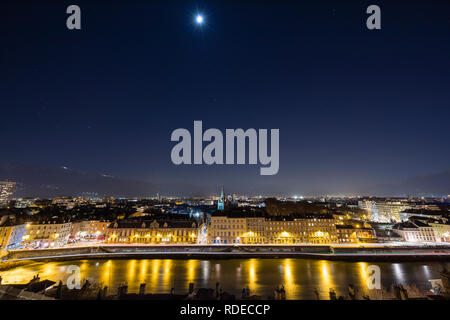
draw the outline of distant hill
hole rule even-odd
[[[39,166],[22,165],[0,164],[0,181],[7,179],[11,181],[17,182],[14,197],[28,197],[51,198],[58,196],[87,196],[91,195],[101,197],[108,196],[129,198],[138,197],[150,197],[155,196],[158,192],[164,196],[203,196],[211,193],[211,189],[207,186],[203,186],[192,185],[188,183],[153,183],[141,180],[125,179],[115,177],[108,175],[83,172],[69,169],[64,167],[58,168],[51,168]],[[219,187],[214,187],[219,191]]]
[[[65,168],[48,168],[32,166],[0,164],[0,180],[6,179],[17,182],[14,197],[39,197],[44,198],[57,196],[84,195],[88,195],[124,197],[147,197],[156,194],[157,189],[153,184],[143,181],[119,179],[110,176],[87,173],[72,170]]]
[[[390,184],[378,185],[368,189],[365,193],[369,195],[390,196],[405,196],[409,195],[416,196],[445,196],[450,194],[450,170],[438,173],[429,175],[413,177],[409,178],[404,181],[397,184]]]
[[[89,195],[123,197],[146,197],[155,196],[157,192],[165,196],[207,196],[220,191],[220,186],[211,184],[194,185],[188,182],[178,183],[155,183],[139,180],[125,179],[104,175],[73,170],[66,168],[50,168],[37,166],[0,164],[0,181],[6,179],[17,182],[14,197],[32,197],[49,198],[57,196],[76,196]],[[396,184],[383,184],[355,190],[356,193],[377,196],[445,196],[450,194],[450,169],[443,172],[431,175],[413,177]],[[252,190],[242,190],[237,182],[235,192],[250,194],[270,194],[274,192],[282,194],[278,186],[258,185]],[[279,210],[280,214],[291,209],[292,204],[287,203],[272,209]],[[304,185],[306,195],[312,193],[307,191],[309,185]],[[311,195],[321,195],[317,192]],[[343,192],[335,189],[336,193]],[[274,190],[265,190],[272,187]]]

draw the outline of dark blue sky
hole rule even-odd
[[[2,149],[1,162],[60,167],[156,182],[236,186],[249,189],[278,190],[295,193],[322,192],[355,192],[361,187],[378,183],[396,182],[408,177],[429,174],[449,169],[450,69],[450,2],[443,1],[346,1],[347,5],[321,1],[101,1],[31,1],[12,1],[2,10],[1,25],[0,92]],[[170,133],[178,127],[192,129],[194,120],[203,120],[204,128],[280,128],[280,170],[277,176],[259,177],[259,166],[174,166],[170,159]],[[382,9],[382,30],[370,31],[365,27],[366,7],[377,3]],[[77,3],[82,9],[82,31],[66,30],[66,6]],[[201,29],[194,24],[194,16],[199,10],[207,21]]]

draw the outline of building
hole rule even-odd
[[[439,219],[421,215],[419,216],[414,216],[410,217],[411,222],[412,221],[419,221],[428,225],[433,228],[434,233],[436,237],[436,241],[439,242],[450,242],[450,225],[449,221],[445,218]]]
[[[338,241],[340,243],[354,243],[358,242],[357,236],[356,233],[356,228],[350,225],[336,225]]]
[[[393,221],[398,222],[402,221],[401,215],[400,213],[412,207],[407,202],[398,200],[378,200],[374,201],[370,200],[362,200],[358,202],[358,207],[361,209],[367,210],[369,220],[373,221],[378,222],[388,223]]]
[[[267,241],[264,238],[264,218],[248,218],[244,216],[235,216],[229,217],[225,215],[218,214],[211,217],[210,225],[208,227],[208,235],[207,242],[210,244],[256,243],[263,243]]]
[[[220,198],[218,200],[217,206],[217,210],[222,211],[225,209],[225,205],[227,201],[227,199],[224,192],[224,188],[222,187]]]
[[[61,247],[67,244],[71,233],[72,227],[72,222],[63,222],[49,221],[48,223],[36,224],[26,224],[26,233],[22,239],[22,248],[44,248]]]
[[[12,198],[12,196],[14,192],[15,184],[17,183],[13,182],[5,181],[0,181],[0,207],[4,207],[8,205]]]
[[[338,242],[341,243],[366,243],[375,242],[376,238],[374,229],[365,227],[360,227],[352,225],[336,225]]]
[[[433,228],[429,225],[418,220],[412,220],[396,224],[395,226],[391,229],[402,237],[404,241],[411,242],[436,242],[437,240]]]
[[[392,230],[394,224],[382,223],[370,223],[371,227],[374,231],[374,234],[376,238],[376,242],[382,243],[403,242],[403,238],[398,234]]]
[[[400,213],[400,218],[401,216],[402,221],[406,221],[410,219],[411,218],[419,217],[423,218],[438,219],[442,219],[445,217],[446,213],[445,211],[437,210],[432,210],[426,209],[428,210],[422,209],[409,209],[405,211]]]
[[[88,240],[104,240],[106,236],[106,230],[110,224],[110,221],[89,220],[82,220],[84,221],[79,221],[72,223],[72,228],[70,236],[71,241]]]
[[[114,243],[131,244],[198,244],[204,230],[203,225],[191,220],[154,220],[141,221],[135,220],[120,220],[110,224],[106,231],[105,243],[114,244]]]
[[[248,230],[243,236],[243,243],[251,244],[262,243],[266,243],[267,239],[265,231],[265,219],[262,217],[247,217],[246,220],[246,230]]]
[[[88,237],[88,232],[89,222],[91,221],[85,220],[84,221],[80,221],[74,222],[72,224],[71,230],[69,238],[69,241],[78,241],[84,239]]]
[[[336,225],[344,225],[347,218],[346,214],[338,212],[332,213],[335,220]]]
[[[332,215],[324,214],[300,214],[289,217],[265,217],[245,216],[245,214],[216,214],[211,217],[211,221],[208,227],[208,238],[207,242],[210,244],[299,244],[304,243],[319,244],[332,243],[337,242],[337,234],[335,225],[335,221]]]
[[[107,221],[103,221],[95,220],[93,221],[89,221],[88,230],[88,237],[91,239],[96,239],[101,240],[105,238],[106,236],[106,231],[111,222]]]
[[[20,198],[15,200],[14,205],[15,208],[19,208],[21,209],[29,207],[35,204],[35,199],[31,198]]]
[[[10,224],[5,224],[0,227],[0,250],[10,250],[21,249],[21,245],[22,239],[25,234],[26,228],[25,224],[16,225]]]
[[[296,215],[292,218],[287,217],[281,218],[276,218],[272,217],[266,220],[265,233],[269,244],[299,244],[303,243],[318,244],[325,244],[337,242],[337,234],[334,216],[327,214],[306,214],[302,215]]]
[[[436,236],[436,240],[439,242],[450,242],[450,223],[448,222],[445,223],[441,221],[433,221],[428,223],[433,229],[434,232]]]
[[[0,251],[6,250],[7,245],[9,241],[11,233],[11,227],[9,226],[0,226]]]
[[[358,208],[366,210],[368,212],[368,216],[371,221],[384,223],[399,222],[408,220],[410,216],[417,215],[421,215],[433,217],[438,217],[440,209],[435,203],[427,203],[422,200],[418,200],[402,198],[393,199],[387,198],[378,198],[376,199],[364,199],[358,201]]]

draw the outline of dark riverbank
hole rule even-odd
[[[8,261],[0,262],[0,272],[5,271],[19,267],[28,265],[29,264],[33,262],[34,261],[28,260],[20,260],[18,261]]]

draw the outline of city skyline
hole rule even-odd
[[[97,173],[76,171],[69,168],[51,168],[16,165],[0,165],[0,178],[16,182],[15,197],[31,197],[52,198],[56,196],[81,196],[85,195],[122,197],[129,198],[137,197],[142,198],[154,197],[157,193],[175,197],[204,197],[213,195],[223,186],[235,193],[253,196],[257,195],[270,196],[355,196],[402,197],[412,196],[419,197],[445,197],[449,195],[450,185],[450,171],[445,171],[434,175],[415,177],[389,184],[380,184],[354,185],[352,190],[346,190],[338,187],[329,189],[309,188],[307,183],[304,187],[296,188],[290,185],[282,187],[276,186],[254,186],[250,188],[243,187],[236,183],[223,183],[223,181],[209,181],[201,185],[186,181],[182,183],[171,183],[167,181],[152,181],[134,180]]]

